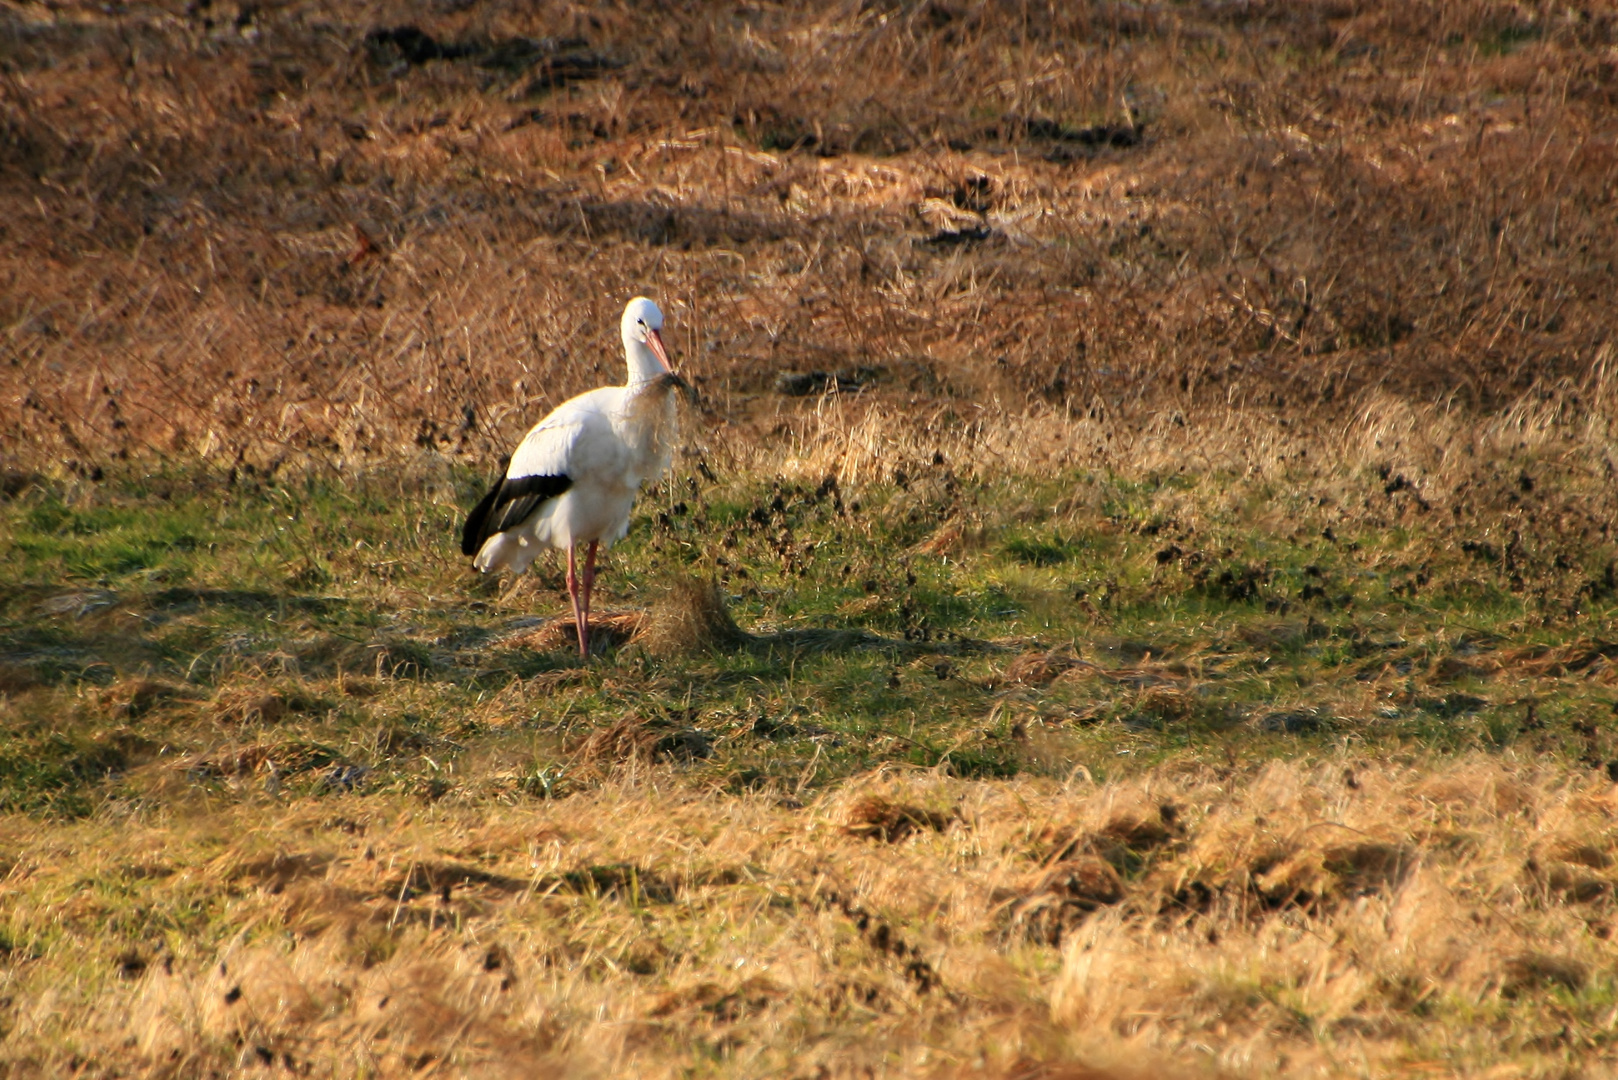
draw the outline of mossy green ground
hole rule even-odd
[[[596,595],[600,614],[648,609],[678,581],[716,581],[750,645],[673,650],[619,642],[583,663],[542,623],[566,610],[556,562],[514,585],[479,579],[458,551],[458,523],[484,478],[451,464],[355,477],[259,478],[161,470],[31,486],[0,506],[7,557],[0,569],[0,807],[29,813],[82,816],[109,802],[150,807],[182,788],[219,795],[417,793],[429,800],[531,799],[564,796],[634,759],[673,767],[690,783],[794,797],[886,763],[945,768],[962,777],[1086,771],[1099,780],[1179,757],[1211,761],[1333,753],[1447,752],[1521,745],[1606,769],[1613,702],[1612,544],[1600,535],[1510,533],[1421,504],[1420,496],[1379,474],[1287,484],[1228,476],[969,478],[940,456],[853,491],[813,478],[733,478],[692,462],[639,504],[629,538],[611,553]]]

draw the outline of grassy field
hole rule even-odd
[[[1612,970],[1614,743],[1612,547],[1469,531],[1376,473],[1276,483],[1227,475],[988,477],[958,474],[944,452],[901,478],[846,488],[831,482],[692,468],[647,499],[601,585],[611,633],[588,663],[570,654],[554,567],[506,590],[476,580],[457,553],[454,523],[482,479],[456,466],[231,486],[183,469],[32,487],[5,504],[4,719],[6,1046],[12,1069],[192,1075],[235,1068],[364,1075],[404,1070],[753,1075],[882,1072],[1041,1076],[1033,1062],[1132,1060],[1141,1047],[1188,1068],[1295,1075],[1480,1070],[1503,1060],[1534,1076],[1605,1059],[1616,1016]],[[1542,517],[1579,506],[1528,459],[1501,484]]]
[[[613,1076],[1065,1080],[1173,1076],[1603,1076],[1618,1068],[1618,561],[1612,282],[1618,21],[1607,11],[1491,3],[1140,4],[213,4],[0,4],[0,1076]],[[643,498],[599,585],[596,653],[575,656],[557,564],[516,582],[479,579],[458,551],[458,522],[526,426],[568,395],[617,375],[616,312],[636,292],[664,302],[675,360],[701,391],[671,476]]]

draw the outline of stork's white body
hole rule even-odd
[[[678,429],[674,389],[688,386],[672,371],[659,333],[664,319],[655,302],[637,297],[627,305],[620,324],[628,371],[627,385],[597,389],[567,400],[530,430],[511,458],[505,474],[470,513],[463,528],[462,547],[479,571],[525,572],[545,547],[567,550],[567,586],[572,600],[581,656],[588,654],[588,614],[597,548],[608,548],[626,534],[634,499],[644,484],[656,481],[669,466]],[[577,569],[577,548],[587,548],[582,574]]]
[[[602,387],[566,401],[531,429],[511,458],[507,478],[563,475],[573,482],[566,492],[547,500],[519,526],[490,536],[475,556],[474,565],[482,572],[506,570],[522,574],[545,548],[565,549],[594,541],[604,550],[626,535],[635,498],[644,483],[654,483],[669,467],[677,425],[676,402],[669,386],[652,381],[640,387]]]

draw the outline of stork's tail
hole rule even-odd
[[[487,536],[485,526],[488,518],[495,506],[505,480],[503,476],[497,479],[490,490],[468,515],[463,526],[461,542],[461,549],[464,555],[469,556],[477,555]]]
[[[519,575],[527,571],[539,554],[541,547],[530,539],[515,533],[503,532],[490,537],[476,554],[474,565],[477,570],[484,573],[507,571],[514,575]]]

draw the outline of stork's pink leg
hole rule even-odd
[[[582,574],[582,605],[585,622],[588,623],[590,611],[593,586],[595,578],[595,567],[598,545],[598,541],[592,540],[589,545]]]
[[[576,566],[576,548],[570,544],[568,548],[568,558],[566,582],[573,608],[579,648],[581,657],[588,657],[588,630],[586,609],[581,599],[580,584]]]

